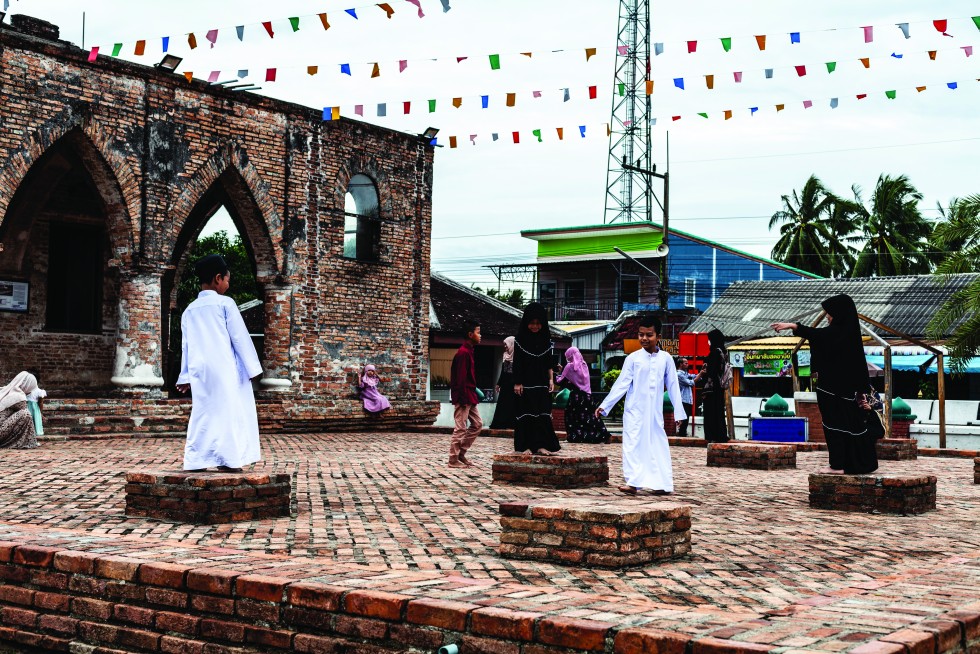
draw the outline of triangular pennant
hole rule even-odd
[[[799,32],[793,32],[791,33],[790,34],[791,40],[791,44],[800,43],[801,41]]]
[[[736,83],[741,83],[742,81],[742,73],[743,72],[738,71],[734,72],[734,79]]]
[[[857,94],[856,97],[859,100],[865,99],[867,96],[867,94]]]
[[[900,23],[896,25],[902,32],[905,38],[908,39],[910,38],[909,23]]]
[[[460,63],[468,58],[469,57],[463,56],[461,57],[456,57],[457,63]]]
[[[806,74],[806,69],[805,65],[797,65],[796,64],[795,69],[799,77],[805,76]]]
[[[932,50],[927,52],[930,60],[936,60],[937,52],[936,50]]]
[[[889,99],[896,99],[897,94],[896,90],[890,90],[885,92],[886,97]]]
[[[292,31],[295,32],[299,31],[300,27],[300,17],[290,17],[288,18]]]
[[[870,68],[870,58],[866,57],[864,58],[860,58],[860,60],[862,64],[866,69]]]
[[[539,129],[534,129],[536,130],[532,130],[532,135],[536,137],[538,142],[542,142],[542,137],[541,130]]]
[[[516,102],[516,93],[507,93],[506,96],[506,103],[505,101],[506,106],[511,107],[515,106]]]
[[[532,92],[532,96],[535,98],[541,98],[542,96],[542,92],[537,90],[533,91]]]
[[[783,104],[776,104],[775,107],[777,112],[778,112],[782,111],[785,107],[785,105]]]
[[[559,140],[563,140],[563,135],[564,131],[562,127],[557,127],[556,130],[557,135]]]
[[[491,70],[500,70],[500,58],[499,54],[490,54],[489,57],[490,66]]]
[[[134,56],[143,56],[145,52],[145,48],[146,42],[145,40],[137,40],[134,50]]]
[[[617,53],[622,56],[626,56],[628,54],[629,50],[628,46],[626,45],[618,45],[617,48]]]
[[[346,13],[353,17],[355,20],[359,18],[358,17],[356,13],[356,9],[346,9],[345,12]]]
[[[345,64],[340,64],[341,73],[346,75],[351,76],[351,72],[350,65],[349,63],[343,63]]]
[[[416,6],[418,10],[418,17],[422,19],[425,15],[421,6],[420,0],[405,0],[408,2]]]
[[[379,103],[377,106],[377,117],[385,117],[387,112],[386,103]]]
[[[751,107],[750,110],[750,114],[753,115],[758,111],[758,107]]]
[[[522,52],[520,54],[529,58],[532,58],[533,54],[532,52]]]
[[[215,71],[211,71],[207,80],[208,82],[213,84],[214,83],[218,81],[220,75],[220,71],[216,70]]]
[[[115,43],[112,51],[111,56],[116,57],[120,55],[124,43]],[[196,47],[196,40],[195,43],[192,47]],[[190,36],[193,37],[193,34]]]
[[[476,145],[475,141],[477,137],[477,134],[470,134],[469,137],[470,140],[472,145]]]
[[[563,91],[563,102],[568,102],[570,99],[570,92],[569,88],[564,88]]]
[[[579,126],[580,133],[582,138],[585,138],[586,134],[586,126],[582,125],[583,126]]]
[[[964,52],[966,57],[968,57],[972,56],[973,52],[973,46],[971,45],[969,46],[961,46],[961,48]]]
[[[607,137],[611,135],[611,128],[609,123],[607,123],[605,124],[606,130],[606,135]]]
[[[170,37],[166,36],[165,36],[163,37],[162,38],[162,51],[163,53],[167,53],[169,48],[169,43]]]
[[[452,105],[456,108],[460,108],[462,104],[462,98],[460,97],[454,97],[452,101]]]
[[[974,16],[973,15],[972,20],[979,31],[980,29],[980,16]]]
[[[868,43],[873,41],[873,26],[862,26],[864,37],[864,43]]]
[[[184,73],[184,76],[187,80],[189,82],[193,81],[193,72],[189,71],[188,71]]]
[[[757,42],[758,48],[760,51],[765,50],[766,46],[766,35],[756,35],[755,38]]]
[[[407,69],[408,65],[408,61],[406,60],[399,60],[399,71],[400,73]]]
[[[387,3],[381,3],[376,5],[385,12],[388,19],[391,19],[395,12],[393,8]]]
[[[275,82],[276,80],[277,68],[268,68],[266,71],[265,82]]]
[[[827,62],[826,64],[827,72],[829,73],[833,73],[836,69],[837,62]]]
[[[357,104],[354,109],[354,113],[359,116],[363,116],[363,105]]]
[[[90,52],[88,56],[88,62],[95,62],[97,58],[99,51],[99,47],[97,46],[92,48],[91,48]]]
[[[941,20],[934,20],[933,24],[936,30],[942,34],[943,36],[952,37],[952,35],[948,34],[946,30],[947,30],[948,22],[945,18]]]
[[[248,76],[248,69],[240,69],[236,72],[239,79],[244,78]]]
[[[380,76],[379,64],[375,62],[373,65],[371,74],[371,78],[375,78]]]
[[[703,112],[699,112],[698,115],[706,119],[708,119],[708,114]]]
[[[197,46],[197,42],[196,37],[194,33],[190,33],[188,36],[188,44],[191,49],[195,49]],[[114,45],[114,53],[117,53],[116,48]],[[120,49],[122,44],[116,44]]]
[[[311,66],[307,66],[307,74],[311,76],[316,75],[318,72],[318,66],[314,65],[309,65]]]
[[[672,121],[677,121],[681,119],[681,116],[679,115],[674,115],[676,116],[672,116]]]
[[[428,102],[429,113],[432,113],[436,111],[437,100],[433,99],[429,99]]]
[[[237,37],[239,41],[243,41],[244,35],[244,31],[245,27],[244,25],[235,26]]]
[[[411,102],[409,101],[404,101],[403,104],[403,114],[406,115],[410,114],[411,106]]]
[[[728,120],[732,118],[732,110],[724,110],[724,120]]]
[[[683,78],[674,78],[674,83],[675,87],[676,87],[683,90],[684,88],[684,82]]]
[[[830,107],[833,108],[837,108],[839,103],[838,98],[834,97],[836,98],[831,98],[830,103]]]
[[[589,61],[592,56],[595,56],[597,49],[594,47],[589,47],[591,48],[586,48],[585,51],[586,61]]]
[[[956,82],[950,82],[946,84],[949,89],[957,89],[958,85],[958,83]]]
[[[729,52],[731,49],[732,41],[732,37],[724,37],[720,39],[722,45],[725,52]]]
[[[927,87],[925,86],[918,86],[916,87],[915,87],[917,92],[921,92],[925,91]]]
[[[655,43],[654,46],[655,56],[658,56],[663,53],[664,48],[664,44],[662,43]]]
[[[497,133],[492,133],[491,135],[492,141],[496,142],[499,138],[499,134]]]
[[[328,17],[326,13],[319,13],[318,16],[325,31],[331,27],[328,21]]]
[[[697,41],[695,40],[688,40],[687,43],[688,53],[692,53],[696,52],[697,46]]]
[[[274,32],[272,24],[270,21],[262,22],[262,24],[268,34],[270,38],[274,38]]]
[[[211,49],[215,46],[218,36],[218,29],[210,29],[206,34],[206,38],[211,44]]]
[[[709,89],[713,89],[714,85],[714,75],[705,75],[705,79],[707,88]]]

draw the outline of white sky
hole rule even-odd
[[[221,80],[236,78],[238,69],[248,69],[265,94],[315,107],[339,105],[344,116],[354,117],[354,104],[364,105],[364,120],[416,134],[431,125],[440,128],[433,196],[433,268],[466,283],[495,284],[484,264],[533,260],[535,243],[519,238],[520,229],[603,223],[608,144],[603,125],[609,121],[619,2],[610,0],[451,0],[448,14],[437,0],[420,0],[425,18],[406,0],[388,0],[397,13],[390,19],[368,0],[281,0],[275,3],[172,0],[166,3],[113,0],[10,0],[10,13],[28,13],[60,24],[62,37],[81,45],[81,12],[86,11],[86,47],[99,45],[104,54],[122,40],[124,57],[152,65],[161,57],[160,36],[171,36],[170,52],[186,57],[180,69],[202,78],[219,69]],[[670,130],[671,226],[766,257],[777,237],[767,229],[769,215],[781,207],[780,196],[800,187],[812,172],[841,195],[858,183],[868,197],[880,173],[906,174],[925,197],[922,210],[934,218],[936,202],[980,192],[976,153],[980,134],[980,47],[968,58],[962,46],[980,46],[980,32],[969,18],[980,13],[976,0],[748,1],[703,0],[652,4],[652,42],[664,42],[664,54],[652,60],[655,162],[664,170],[666,130]],[[949,19],[948,39],[933,29],[934,19]],[[132,56],[136,39],[147,39],[146,57]],[[487,55],[500,53],[502,69],[491,72]],[[218,27],[217,47],[210,49],[204,33]],[[272,19],[276,36],[271,41],[259,23]],[[315,14],[326,11],[332,28],[325,32]],[[268,67],[278,68],[276,83],[263,82]],[[874,26],[874,41],[865,44],[862,26]],[[767,34],[767,50],[757,51],[756,34]],[[300,15],[300,31],[293,34],[287,18]],[[895,23],[910,23],[911,38],[906,40]],[[725,53],[718,39],[732,36],[732,52]],[[517,93],[516,107],[503,106],[507,92]],[[375,116],[378,102],[387,102],[388,117]],[[189,50],[186,33],[195,32],[199,47]],[[245,24],[245,40],[239,44],[234,27]],[[587,86],[598,86],[598,99],[587,100]],[[545,142],[535,143],[530,130],[542,129]],[[586,63],[584,48],[597,47],[597,55]],[[697,53],[687,54],[687,40],[698,40]],[[480,109],[480,95],[490,95],[490,109]],[[370,79],[372,62],[379,62],[380,77]],[[427,113],[427,99],[437,99],[437,112]],[[704,75],[714,74],[714,90],[707,90]],[[341,63],[351,63],[352,76],[340,74]],[[685,92],[673,87],[677,76],[685,78]],[[565,127],[565,141],[558,142],[554,128]],[[457,135],[460,147],[449,149],[448,136]],[[412,113],[401,114],[404,100],[412,100]],[[789,32],[801,32],[800,44],[791,44]],[[521,144],[512,144],[509,134],[520,130]],[[806,65],[807,76],[798,78],[795,65]],[[319,65],[317,76],[306,75],[307,65]],[[452,108],[452,97],[464,97],[462,108]],[[826,73],[827,61],[837,61],[836,73]],[[587,139],[578,137],[578,125],[587,125]],[[564,87],[570,88],[571,101],[561,102]],[[408,60],[408,69],[399,74],[398,60]],[[732,120],[721,119],[726,108],[735,111]],[[734,84],[734,71],[743,72],[742,84]],[[838,109],[828,107],[831,97],[839,97]],[[859,58],[870,57],[870,69],[864,69]],[[356,21],[343,10],[356,7]]]

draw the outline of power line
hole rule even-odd
[[[980,136],[957,139],[892,145],[871,146],[851,148],[805,152],[798,152],[762,155],[742,155],[735,157],[675,161],[671,162],[672,164],[729,161],[740,161],[748,159],[760,159],[816,155],[821,154],[850,152],[868,150],[888,149],[960,142],[980,140]]]

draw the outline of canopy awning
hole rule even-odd
[[[967,365],[964,371],[966,373],[980,373],[980,357],[973,357],[967,361]],[[935,361],[927,368],[927,373],[932,374],[938,374],[938,367]],[[944,357],[944,372],[948,374],[952,372],[948,357]]]
[[[892,355],[892,369],[899,371],[920,371],[924,365],[930,362],[936,356],[931,354],[925,355],[920,354],[918,355]],[[884,355],[866,355],[867,362],[875,365],[884,368]]]

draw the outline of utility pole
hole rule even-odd
[[[651,194],[661,208],[663,216],[662,225],[662,245],[665,253],[660,262],[660,280],[658,294],[661,310],[666,312],[668,303],[668,276],[667,255],[669,228],[669,170],[661,174],[656,172],[655,163],[650,171],[627,163],[623,161],[621,167],[625,170],[642,174],[648,177],[655,177],[663,180],[664,189],[663,194],[664,200],[662,205],[655,194]]]

